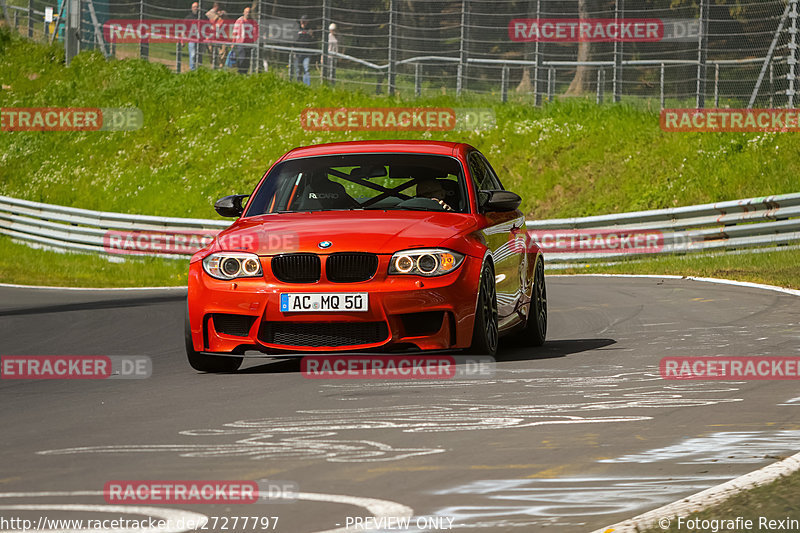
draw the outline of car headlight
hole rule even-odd
[[[257,255],[251,253],[241,252],[217,252],[209,255],[203,261],[203,267],[206,273],[215,278],[225,280],[247,277],[258,277],[262,276],[262,270],[260,261]]]
[[[454,251],[443,249],[413,249],[397,252],[393,255],[390,261],[389,274],[400,275],[405,274],[431,277],[443,275],[453,271],[462,263],[464,256]]]

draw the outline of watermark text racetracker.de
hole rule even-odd
[[[106,483],[103,491],[106,502],[110,504],[176,504],[181,505],[204,504],[217,504],[226,505],[235,504],[276,503],[292,503],[296,501],[300,486],[295,482],[263,479],[258,481],[246,480],[113,480]]]
[[[77,379],[81,380],[104,379],[142,379],[149,378],[152,373],[152,362],[150,356],[99,356],[95,355],[73,356],[49,355],[34,356],[4,355],[0,358],[0,378],[7,379],[41,380],[50,379]]]
[[[662,130],[669,132],[800,132],[800,110],[793,109],[703,109],[681,108],[683,109],[665,109],[660,112],[660,123]]]
[[[124,108],[57,107],[28,107],[24,108],[0,108],[0,131],[131,131],[140,129],[143,124],[143,115],[140,109],[134,107]]]
[[[303,357],[301,361],[301,374],[307,379],[346,379],[437,380],[463,378],[489,378],[494,377],[496,362],[492,356],[460,356],[438,355],[423,356],[403,355],[392,356],[382,355],[375,356],[365,355],[320,355]]]
[[[800,380],[800,357],[744,356],[731,357],[727,356],[702,356],[700,357],[665,357],[661,359],[659,366],[661,377],[668,380]]]
[[[658,230],[637,230],[592,228],[590,229],[572,229],[528,230],[529,237],[546,253],[660,253],[664,246],[664,234]]]
[[[307,131],[440,131],[466,130],[479,131],[496,128],[495,112],[490,108],[440,108],[428,107],[406,108],[382,108],[342,107],[340,108],[305,108],[300,115],[301,127]]]
[[[103,236],[103,247],[105,252],[115,254],[149,255],[156,254],[179,255],[191,255],[215,241],[219,250],[232,251],[246,251],[258,254],[284,253],[297,250],[299,246],[299,238],[297,233],[292,231],[266,231],[258,227],[229,234],[218,235],[218,230],[211,229],[159,231],[109,230]]]

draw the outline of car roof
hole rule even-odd
[[[458,152],[472,147],[464,143],[437,141],[413,140],[376,140],[374,141],[356,141],[328,143],[295,148],[287,153],[282,159],[291,159],[311,156],[330,155],[352,153],[383,153],[387,152],[408,153],[418,153],[442,155],[454,155]]]

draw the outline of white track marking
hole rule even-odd
[[[84,511],[152,516],[175,522],[181,519],[185,521],[193,520],[196,524],[200,519],[208,519],[206,515],[183,510],[153,507],[72,504],[21,504],[0,506],[1,510],[23,510]],[[363,508],[375,518],[375,523],[381,523],[382,518],[410,518],[414,515],[412,508],[392,501],[352,496],[320,493],[301,493],[285,496],[294,500],[345,504]],[[102,496],[104,491],[51,491],[47,492],[22,492],[0,493],[0,498],[63,497],[86,496]],[[188,529],[156,529],[118,530],[92,530],[92,533],[182,533]],[[39,533],[86,533],[87,529],[75,530],[61,530],[40,530]],[[314,533],[345,533],[354,529],[338,528],[321,531]],[[361,527],[357,530],[363,533],[376,530],[367,530]],[[19,533],[8,531],[0,531],[0,533]]]
[[[678,516],[686,516],[691,513],[701,511],[719,503],[743,491],[765,484],[792,473],[800,468],[800,452],[781,461],[772,464],[729,481],[667,505],[618,523],[595,530],[591,533],[603,533],[611,528],[617,533],[634,533],[658,525],[660,519],[672,519]]]
[[[724,284],[769,290],[800,296],[800,290],[791,289],[778,286],[717,278],[709,278],[688,276],[672,275],[642,274],[601,274],[548,274],[547,278],[558,277],[620,277],[643,278],[651,278],[699,281],[713,283]],[[0,283],[0,287],[55,290],[98,291],[124,291],[147,290],[188,290],[185,286],[150,287],[100,288],[91,288],[44,286],[40,286]]]
[[[723,284],[775,291],[793,295],[800,296],[800,290],[791,289],[783,287],[757,283],[723,279],[673,275],[637,274],[574,274],[570,275],[560,274],[555,275],[548,275],[548,277],[619,277],[642,278],[672,279],[679,280],[701,281],[711,283]]]
[[[195,525],[209,518],[205,515],[183,510],[159,507],[77,504],[20,504],[16,505],[0,505],[0,510],[37,511],[53,511],[115,513],[119,515],[125,514],[150,516],[167,522],[168,527],[125,529],[91,529],[92,533],[180,533],[189,530],[184,527],[175,527],[178,523],[192,521]],[[37,529],[38,533],[86,533],[89,529]],[[49,493],[16,493],[28,496],[42,496]],[[8,495],[13,493],[0,494],[0,497],[13,497]],[[0,533],[13,533],[9,529]],[[97,493],[102,494],[102,491],[91,491]],[[60,519],[49,519],[54,522]],[[70,495],[73,493],[64,493]]]

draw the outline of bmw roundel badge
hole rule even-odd
[[[322,241],[318,243],[318,247],[322,249],[326,249],[332,246],[332,242],[330,241]]]

